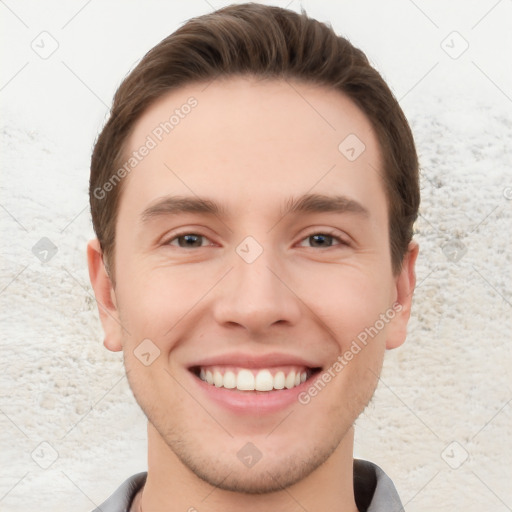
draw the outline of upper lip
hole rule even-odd
[[[215,366],[232,366],[250,369],[257,368],[269,368],[277,366],[303,366],[311,368],[319,368],[319,365],[302,357],[281,353],[269,353],[264,355],[260,355],[244,353],[230,353],[226,354],[210,357],[199,360],[189,366],[189,368]]]

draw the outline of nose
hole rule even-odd
[[[239,326],[244,328],[252,335],[264,334],[270,327],[280,325],[296,325],[301,315],[301,301],[293,291],[293,281],[289,271],[282,270],[284,266],[271,250],[264,250],[255,261],[249,262],[245,260],[236,253],[232,260],[232,269],[217,289],[214,311],[214,317],[220,325],[229,326]]]

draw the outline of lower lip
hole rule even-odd
[[[287,389],[268,391],[240,391],[236,389],[229,389],[208,384],[191,372],[192,379],[193,379],[210,400],[233,412],[240,413],[255,414],[270,413],[281,411],[295,403],[298,403],[298,395],[311,386],[318,374],[315,374],[304,382],[297,386],[291,389]]]

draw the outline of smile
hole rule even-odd
[[[241,391],[258,391],[267,392],[276,390],[293,389],[308,380],[318,369],[298,366],[290,367],[277,367],[256,369],[254,368],[249,369],[240,367],[214,366],[198,367],[191,369],[195,375],[208,384],[215,387]]]
[[[298,394],[311,385],[312,381],[320,376],[322,369],[318,359],[312,356],[303,356],[291,353],[268,352],[264,354],[259,354],[244,352],[231,352],[207,356],[188,365],[189,374],[203,397],[230,413],[255,418],[267,414],[273,414],[297,404]]]

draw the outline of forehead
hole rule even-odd
[[[267,203],[275,198],[277,207],[281,207],[280,197],[290,196],[290,191],[321,193],[332,192],[333,188],[360,201],[376,195],[383,197],[379,146],[370,121],[354,103],[340,92],[324,87],[285,80],[263,80],[250,77],[233,77],[202,84],[192,84],[168,93],[154,103],[137,122],[127,144],[126,161],[131,160],[123,186],[120,214],[127,208],[140,211],[157,197],[168,194],[208,196],[230,206],[239,213],[247,211],[261,199]]]

